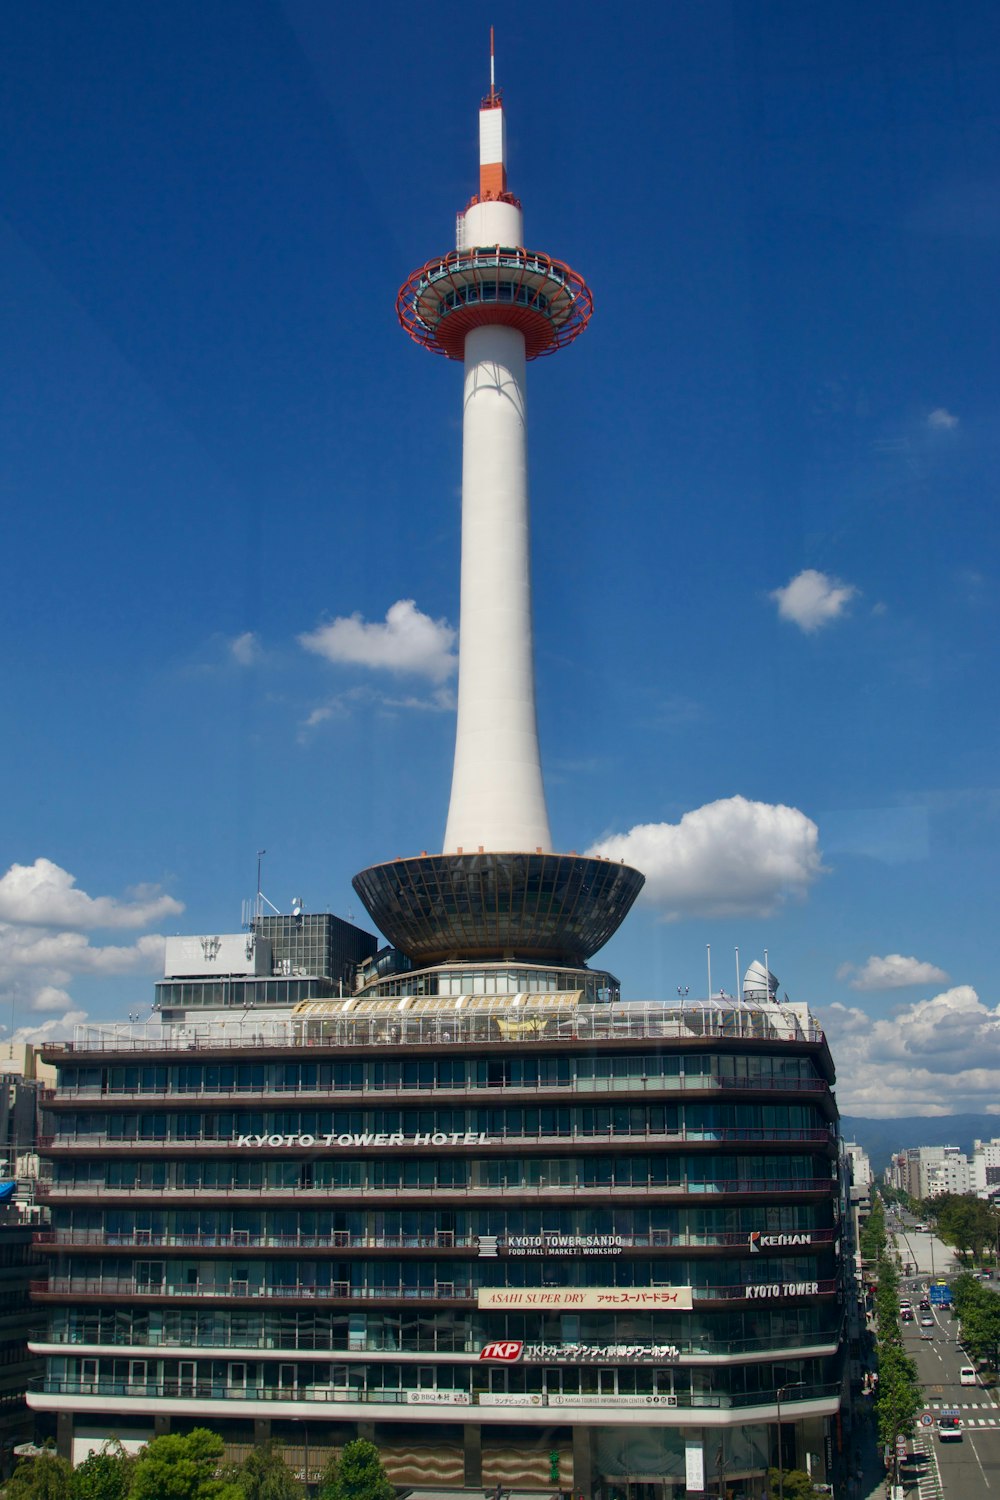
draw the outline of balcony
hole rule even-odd
[[[337,1230],[325,1235],[252,1233],[244,1230],[217,1234],[182,1234],[138,1229],[125,1233],[67,1228],[35,1232],[34,1244],[45,1251],[65,1248],[69,1250],[172,1249],[184,1252],[220,1251],[226,1253],[256,1251],[342,1250],[364,1252],[434,1251],[458,1255],[478,1254],[479,1235],[444,1231],[427,1235],[357,1235]],[[617,1235],[623,1251],[678,1251],[726,1249],[748,1250],[748,1231],[713,1235],[654,1231],[647,1234]],[[832,1244],[839,1235],[840,1229],[828,1228],[799,1231],[810,1235],[810,1247]],[[802,1247],[777,1247],[795,1252]]]
[[[66,1298],[174,1301],[195,1298],[201,1301],[327,1302],[475,1302],[478,1288],[469,1281],[457,1280],[416,1287],[397,1282],[380,1286],[354,1286],[347,1282],[334,1282],[321,1286],[299,1283],[285,1286],[255,1285],[244,1279],[212,1283],[149,1283],[126,1277],[90,1278],[55,1276],[45,1281],[31,1281],[32,1298],[41,1301],[61,1300]],[[796,1297],[836,1296],[839,1283],[835,1279],[776,1282],[750,1286],[744,1283],[692,1287],[692,1297],[695,1304],[765,1301],[783,1304]]]
[[[408,1405],[413,1416],[412,1398],[419,1402],[420,1390],[312,1385],[276,1386],[208,1380],[153,1379],[128,1381],[109,1378],[87,1379],[50,1377],[33,1385],[32,1394],[101,1398],[130,1398],[145,1404],[166,1399],[186,1399],[201,1403],[218,1400],[230,1402],[317,1402],[326,1405],[345,1404]],[[742,1410],[752,1407],[775,1407],[773,1392],[695,1394],[689,1391],[660,1395],[658,1400],[650,1390],[654,1405],[699,1410]],[[798,1411],[816,1401],[835,1402],[841,1388],[835,1383],[805,1386],[781,1401],[781,1412],[790,1423]],[[573,1394],[554,1393],[551,1404],[545,1391],[524,1392],[524,1408],[558,1404],[563,1410],[574,1405]],[[456,1398],[449,1403],[456,1406],[489,1405],[489,1393],[469,1390],[449,1393]],[[621,1399],[612,1397],[604,1402],[596,1391],[579,1392],[580,1405],[621,1409]],[[636,1392],[634,1402],[636,1407],[649,1404],[646,1393]],[[509,1421],[511,1408],[505,1404],[497,1419]],[[44,1409],[44,1401],[32,1404]]]
[[[223,1204],[260,1207],[263,1202],[287,1207],[295,1204],[353,1206],[362,1201],[366,1207],[389,1204],[432,1208],[444,1201],[451,1207],[477,1206],[503,1192],[506,1201],[530,1204],[542,1202],[570,1206],[576,1202],[631,1201],[650,1205],[692,1198],[713,1202],[726,1195],[771,1200],[788,1196],[834,1197],[839,1189],[836,1177],[812,1178],[735,1179],[662,1183],[607,1183],[588,1185],[514,1181],[454,1185],[378,1186],[357,1182],[308,1187],[262,1183],[253,1186],[172,1184],[122,1187],[97,1183],[71,1184],[39,1183],[36,1192],[39,1201],[47,1204],[65,1202],[138,1203],[169,1206],[174,1198],[180,1203]]]
[[[76,1106],[79,1102],[137,1104],[194,1103],[206,1108],[235,1100],[263,1105],[273,1100],[278,1107],[291,1100],[320,1101],[325,1105],[343,1102],[353,1104],[363,1097],[368,1104],[411,1098],[431,1098],[442,1103],[468,1101],[474,1105],[506,1098],[548,1100],[549,1096],[584,1095],[608,1095],[696,1093],[718,1090],[758,1093],[787,1093],[830,1094],[830,1085],[821,1078],[791,1078],[767,1076],[728,1078],[710,1074],[654,1075],[637,1074],[607,1078],[576,1078],[538,1082],[494,1081],[453,1085],[402,1084],[376,1087],[363,1083],[353,1086],[237,1086],[206,1089],[179,1087],[157,1091],[116,1089],[111,1091],[95,1085],[61,1088],[45,1101],[47,1107]]]
[[[559,1145],[583,1144],[589,1153],[600,1148],[617,1151],[630,1145],[711,1148],[721,1145],[778,1148],[800,1146],[836,1149],[836,1133],[829,1127],[716,1127],[684,1126],[675,1130],[627,1129],[584,1130],[575,1128],[531,1132],[500,1131],[480,1132],[489,1139],[474,1144],[450,1139],[457,1132],[443,1132],[449,1139],[431,1148],[468,1156],[491,1155],[502,1151],[537,1152]],[[240,1146],[232,1136],[220,1140],[219,1136],[112,1136],[96,1133],[71,1135],[39,1135],[38,1149],[51,1155],[60,1152],[109,1151],[133,1153],[142,1150],[169,1151],[176,1154],[260,1150],[265,1148]],[[289,1145],[266,1145],[268,1157],[277,1152],[292,1156],[323,1151],[326,1147],[313,1136],[309,1145],[296,1142],[293,1136]],[[381,1156],[411,1155],[414,1149],[412,1140],[399,1145],[379,1146]],[[469,1134],[481,1134],[470,1127]]]

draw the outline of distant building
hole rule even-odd
[[[911,1147],[893,1157],[887,1175],[890,1185],[918,1200],[934,1197],[944,1193],[965,1194],[973,1191],[971,1167],[968,1159],[957,1145]]]

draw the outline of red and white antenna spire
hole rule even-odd
[[[496,200],[507,193],[505,118],[502,103],[502,93],[495,89],[495,75],[494,31],[490,27],[490,93],[481,103],[479,122],[480,148],[480,174],[479,197],[481,201]]]

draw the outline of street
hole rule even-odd
[[[908,1474],[917,1480],[916,1491],[922,1500],[1000,1500],[1000,1409],[990,1392],[980,1385],[963,1387],[959,1381],[959,1368],[971,1362],[958,1346],[955,1335],[958,1321],[953,1319],[950,1308],[935,1307],[930,1311],[934,1321],[933,1330],[921,1329],[918,1321],[903,1325],[903,1337],[907,1351],[915,1360],[926,1398],[926,1409],[934,1424],[923,1428],[924,1443],[914,1446],[926,1449],[926,1462],[909,1465]],[[958,1442],[941,1442],[937,1435],[937,1420],[943,1408],[957,1408],[963,1425],[963,1439]],[[926,1278],[904,1278],[900,1291],[911,1296],[915,1304],[926,1286]]]

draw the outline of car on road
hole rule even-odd
[[[965,1365],[960,1367],[959,1376],[959,1381],[962,1386],[975,1386],[977,1382],[976,1369],[970,1365]]]
[[[939,1441],[961,1441],[963,1436],[961,1419],[957,1408],[943,1410],[938,1420],[937,1428]]]
[[[929,1311],[931,1306],[930,1300],[927,1298],[921,1298],[919,1301],[918,1306],[921,1311]]]
[[[903,1323],[914,1322],[914,1314],[911,1308],[906,1307],[901,1309],[900,1316]]]
[[[934,1328],[934,1320],[932,1316],[925,1314],[920,1317],[919,1322],[921,1328]]]

